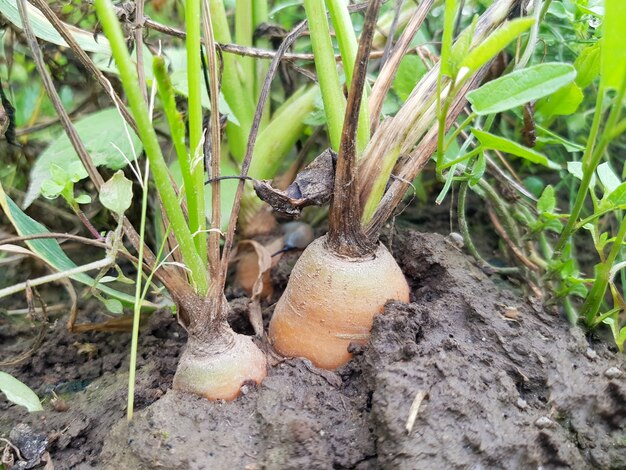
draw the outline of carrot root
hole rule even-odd
[[[250,337],[234,333],[228,328],[228,338],[220,338],[227,341],[220,341],[220,347],[216,351],[216,345],[202,342],[190,336],[188,343],[181,357],[174,379],[173,388],[182,391],[199,395],[211,400],[233,400],[239,395],[242,385],[251,381],[259,384],[265,377],[267,366],[265,355],[253,342]]]
[[[367,343],[375,314],[383,313],[384,305],[388,300],[409,301],[409,287],[399,267],[387,249],[380,243],[372,257],[355,259],[338,256],[326,246],[326,237],[322,237],[308,246],[294,267],[287,288],[276,306],[269,328],[269,337],[276,350],[285,356],[296,356],[309,358],[316,366],[327,369],[334,369],[348,362],[352,358],[347,348],[351,342]]]

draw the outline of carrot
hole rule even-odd
[[[351,342],[367,343],[374,315],[382,312],[386,300],[393,299],[409,302],[409,287],[399,267],[387,249],[380,243],[372,255],[356,258],[340,256],[327,246],[327,236],[314,241],[304,252],[294,267],[286,290],[276,306],[270,326],[269,334],[275,348],[284,356],[303,356],[311,360],[316,366],[327,369],[333,369],[347,363],[351,356],[347,349]]]
[[[329,218],[329,233],[308,246],[294,267],[286,290],[276,306],[269,328],[269,337],[277,351],[286,356],[300,356],[308,358],[318,367],[333,369],[346,363],[352,357],[347,348],[351,342],[367,343],[374,316],[382,311],[387,299],[409,302],[409,287],[399,267],[387,249],[376,240],[369,239],[363,231],[360,220],[362,213],[358,191],[359,187],[356,168],[356,135],[359,112],[376,18],[381,0],[371,0],[367,10],[352,82],[348,97],[335,174],[335,183]]]
[[[191,294],[187,291],[173,296],[178,308],[179,321],[184,322],[189,338],[178,365],[173,383],[174,389],[199,395],[212,400],[220,399],[233,400],[238,396],[243,385],[250,382],[259,383],[265,378],[267,365],[265,355],[254,343],[251,337],[235,333],[226,321],[229,305],[224,296],[219,304],[216,300],[217,294],[202,298]],[[199,316],[197,312],[204,312],[204,317]]]

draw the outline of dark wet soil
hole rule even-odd
[[[125,422],[128,334],[68,335],[60,321],[36,355],[25,365],[9,370],[46,398],[56,389],[70,407],[66,412],[55,411],[48,400],[43,413],[29,414],[0,400],[0,437],[6,437],[15,425],[23,422],[49,439],[48,449],[55,468],[210,469],[357,469],[626,468],[626,362],[604,343],[587,339],[578,328],[570,328],[564,319],[547,313],[498,278],[486,276],[444,236],[406,231],[394,237],[392,247],[410,283],[414,301],[407,305],[392,302],[376,320],[369,346],[356,350],[353,362],[336,372],[319,371],[300,359],[287,360],[272,368],[262,386],[246,388],[240,399],[230,403],[214,403],[168,390],[185,336],[170,315],[153,315],[142,328],[137,393],[138,411],[131,426]],[[271,277],[280,288],[295,257],[288,256]],[[87,342],[97,349],[90,355],[78,346]],[[244,311],[245,302],[238,299],[235,311]]]

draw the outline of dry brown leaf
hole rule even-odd
[[[254,240],[245,240],[240,242],[237,249],[237,255],[238,261],[236,273],[236,277],[238,282],[251,296],[249,307],[249,320],[252,325],[255,332],[259,337],[263,337],[263,322],[260,302],[262,298],[271,296],[273,289],[270,280],[270,271],[273,262],[272,253],[279,250],[283,246],[282,238],[278,238],[265,246]]]
[[[254,181],[254,188],[259,198],[268,203],[275,211],[294,216],[299,215],[302,208],[312,205],[320,206],[327,203],[331,197],[334,185],[334,170],[336,155],[332,150],[328,149],[317,157],[303,170],[297,176],[293,183],[288,186],[284,191],[274,188],[269,181]]]

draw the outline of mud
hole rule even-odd
[[[12,372],[32,386],[57,381],[78,360],[84,372],[97,375],[84,390],[66,395],[71,408],[64,413],[53,411],[47,402],[45,412],[30,415],[1,401],[0,436],[7,436],[13,426],[23,421],[50,438],[48,449],[56,468],[281,469],[355,468],[359,469],[480,468],[626,468],[626,362],[609,345],[586,337],[579,328],[570,328],[564,319],[547,313],[498,278],[488,277],[443,236],[406,231],[393,239],[393,249],[412,287],[412,304],[391,303],[375,322],[369,347],[356,349],[353,361],[335,373],[319,371],[300,359],[287,360],[274,367],[261,387],[247,387],[242,397],[232,403],[214,403],[168,390],[184,336],[169,316],[155,315],[143,330],[138,384],[139,410],[131,426],[124,421],[126,394],[125,355],[128,350],[122,335],[97,334],[87,338],[99,346],[99,355],[90,359],[71,352],[70,344],[81,340],[71,336],[62,353],[55,353],[49,340],[31,363]],[[281,285],[289,268],[285,263],[272,277]],[[116,367],[105,367],[113,354],[121,355]],[[238,310],[244,310],[244,302],[237,300]]]

